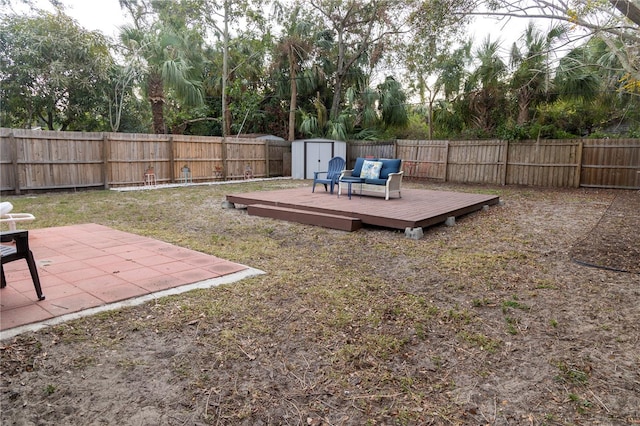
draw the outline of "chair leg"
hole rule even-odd
[[[34,285],[38,300],[44,300],[45,296],[43,295],[36,266],[34,257],[31,250],[29,250],[26,255],[26,259]]]
[[[0,269],[1,277],[0,288],[5,288],[6,286],[6,281],[3,267],[0,263]]]

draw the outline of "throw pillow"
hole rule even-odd
[[[370,161],[366,160],[363,164],[362,170],[359,176],[364,179],[378,179],[379,177],[380,171],[382,167],[382,162],[376,161]]]

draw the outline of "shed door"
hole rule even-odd
[[[327,171],[329,161],[333,156],[333,142],[307,142],[305,145],[305,156],[306,160],[305,173],[305,179],[314,179],[314,172],[319,171]]]

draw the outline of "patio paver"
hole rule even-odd
[[[26,262],[17,261],[3,264],[8,286],[0,291],[0,331],[6,338],[7,331],[53,319],[58,317],[112,304],[188,285],[207,283],[240,272],[252,274],[263,273],[243,265],[153,239],[132,234],[95,224],[85,224],[29,230],[29,243],[36,261],[45,299],[38,302]]]

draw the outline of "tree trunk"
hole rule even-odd
[[[229,43],[229,31],[228,27],[229,19],[229,9],[230,7],[229,0],[224,0],[224,20],[223,43],[223,59],[222,82],[222,97],[221,101],[222,115],[222,137],[224,138],[230,134],[230,115],[228,109],[227,91]]]
[[[295,138],[295,117],[297,106],[297,80],[296,67],[294,62],[295,60],[292,51],[289,55],[290,67],[291,89],[289,119],[288,140],[292,142]]]
[[[164,104],[164,97],[162,77],[157,73],[153,73],[149,76],[148,89],[148,95],[151,106],[153,132],[156,134],[162,134],[166,133],[163,108]]]
[[[610,3],[626,16],[629,19],[637,25],[640,25],[640,8],[631,1],[629,0],[610,0]]]
[[[526,93],[522,94],[522,92],[518,98],[518,111],[517,124],[522,125],[526,124],[529,120],[529,106],[531,102],[531,97]]]

